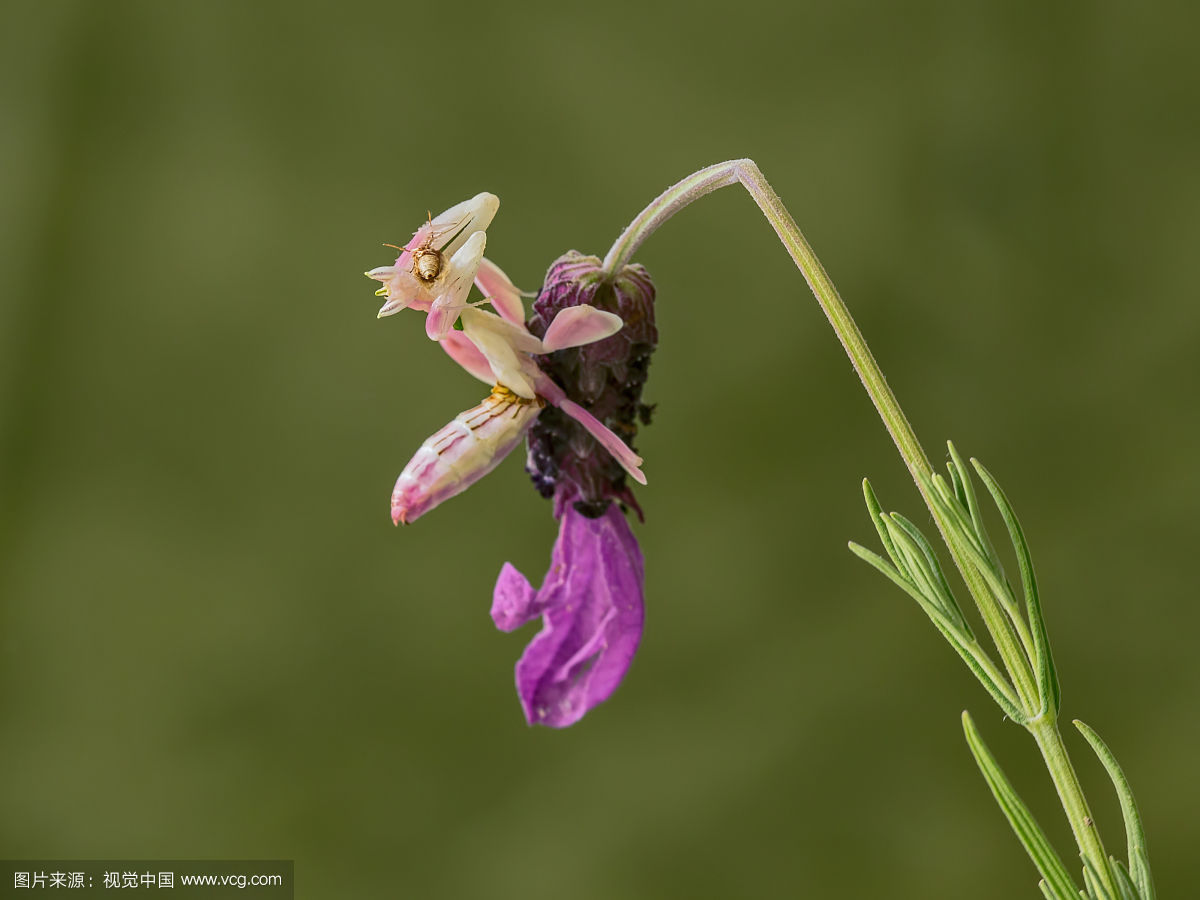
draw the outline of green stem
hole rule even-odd
[[[1113,881],[1107,855],[1074,768],[1068,755],[1056,722],[1050,719],[1045,719],[1026,726],[1036,742],[1051,775],[1077,844],[1085,858],[1089,859],[1113,898],[1120,896]]]
[[[602,263],[609,279],[616,276],[650,234],[681,209],[720,188],[740,183],[759,206],[802,274],[834,330],[916,484],[963,577],[984,614],[985,622],[1026,711],[1036,717],[1041,707],[1031,663],[1009,629],[1000,627],[996,617],[986,614],[995,605],[982,578],[948,539],[949,530],[930,492],[934,472],[926,454],[852,316],[790,213],[752,160],[742,159],[717,164],[696,172],[665,191],[642,211],[617,239]],[[1055,722],[1037,719],[1026,724],[1037,741],[1082,853],[1089,858],[1115,896],[1107,859]]]
[[[648,206],[619,237],[604,260],[604,268],[611,277],[624,266],[647,237],[671,216],[692,202],[720,188],[741,183],[759,206],[802,273],[836,333],[923,495],[921,474],[931,478],[933,470],[915,434],[846,306],[792,217],[753,161],[742,159],[718,164],[699,171],[670,188]]]
[[[948,546],[948,527],[927,488],[934,473],[931,464],[851,314],[790,213],[752,160],[742,159],[717,164],[698,171],[668,189],[642,211],[616,240],[603,262],[610,279],[625,265],[648,236],[678,211],[711,192],[730,185],[741,184],[759,206],[804,277],[843,346],[866,391],[884,423]],[[1032,668],[998,615],[990,615],[993,603],[984,580],[950,548],[960,572],[984,612],[984,620],[1023,705],[1035,715],[1040,706]]]

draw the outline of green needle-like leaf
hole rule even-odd
[[[1018,560],[1027,614],[1035,645],[1035,659],[1039,690],[1042,694],[1042,702],[1056,718],[1061,705],[1061,690],[1050,647],[1048,634],[1043,615],[1031,556],[1021,527],[1013,509],[1005,494],[989,471],[978,460],[972,459],[972,464],[994,500],[1004,521]]]
[[[934,587],[932,578],[925,568],[924,559],[919,546],[890,515],[882,520],[903,563],[903,567],[923,595],[945,612],[941,599]]]
[[[1084,880],[1089,896],[1098,900],[1117,900],[1105,886],[1102,877],[1093,864],[1086,856],[1082,856],[1084,864]]]
[[[913,585],[909,582],[889,563],[876,553],[854,542],[848,542],[849,549],[857,556],[875,568],[907,592],[911,594],[914,590]]]
[[[1143,900],[1156,900],[1156,893],[1147,857],[1144,849],[1139,848],[1130,863],[1133,877],[1142,895]]]
[[[1087,740],[1109,774],[1119,799],[1127,836],[1127,851],[1131,876],[1139,892],[1145,900],[1153,900],[1155,893],[1147,858],[1145,836],[1140,814],[1127,779],[1111,751],[1094,730],[1079,720],[1073,720],[1074,724]]]
[[[969,473],[953,442],[948,440],[947,445],[954,469],[962,486],[973,527],[983,551],[1002,581],[1004,578],[1003,568],[995,551],[983,521]]]
[[[891,517],[909,536],[918,547],[924,558],[933,586],[941,600],[943,609],[952,617],[968,637],[974,639],[973,633],[956,601],[935,553],[927,540],[916,525],[898,513],[893,513]]]
[[[962,548],[969,561],[976,570],[997,603],[1004,611],[1015,634],[1021,641],[1026,656],[1033,660],[1036,650],[1028,626],[1019,608],[1008,584],[1003,578],[1002,574],[992,567],[978,547],[966,542]]]
[[[864,478],[863,483],[864,497],[872,522],[878,533],[884,547],[894,564],[899,565],[897,554],[883,521],[885,517],[880,504],[868,480]]]
[[[1087,900],[1086,895],[1081,890],[1077,893],[1073,892],[1067,895],[1063,895],[1056,892],[1050,887],[1044,879],[1038,881],[1038,886],[1044,897],[1048,898],[1048,900],[1079,900],[1079,896]]]
[[[897,513],[883,519],[895,546],[903,559],[911,579],[930,602],[934,603],[953,624],[956,631],[962,632],[968,640],[974,639],[941,574],[940,568],[927,543],[914,526]]]
[[[878,570],[914,599],[979,680],[1007,717],[1015,721],[1022,721],[1024,714],[1018,706],[1011,688],[978,643],[961,632],[934,601],[922,594],[916,585],[906,579],[877,554],[851,541],[848,548],[857,556]]]
[[[1140,900],[1139,892],[1124,865],[1117,859],[1110,857],[1110,865],[1113,872],[1121,900]]]
[[[1043,878],[1059,898],[1072,898],[1077,890],[1068,872],[1029,810],[1020,799],[981,738],[968,712],[964,711],[962,717],[965,735],[972,753],[988,785],[1014,831]]]
[[[977,542],[977,538],[962,509],[945,498],[946,481],[937,475],[934,485],[940,482],[943,489],[931,491],[932,502],[942,516],[950,521],[944,534],[952,552],[958,554],[961,564],[968,565],[984,584],[971,590],[997,645],[1005,639],[1014,651],[1005,661],[1011,673],[1017,668],[1024,669],[1028,676],[1030,688],[1036,687],[1033,664],[1034,648],[1027,624],[1017,607],[1006,582],[991,566]],[[1027,723],[1031,714],[1025,714],[1018,721]],[[999,635],[994,629],[1002,629],[1004,633]]]
[[[920,479],[952,530],[961,535],[960,539],[971,545],[980,553],[984,552],[965,507],[960,504],[948,482],[942,475],[934,473],[931,478],[921,474]]]
[[[947,471],[949,475],[951,486],[958,503],[965,508],[968,503],[966,492],[961,475],[951,460],[946,463]]]

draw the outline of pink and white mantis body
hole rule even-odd
[[[485,192],[448,210],[419,227],[394,264],[365,273],[384,284],[379,292],[388,298],[378,315],[390,315],[410,307],[427,313],[426,333],[469,373],[494,387],[491,394],[478,406],[463,413],[424,442],[398,478],[392,497],[392,518],[397,524],[410,522],[487,474],[517,445],[547,402],[579,422],[639,484],[646,484],[641,459],[617,435],[573,400],[539,368],[533,357],[606,339],[624,327],[620,316],[584,304],[561,310],[540,339],[527,330],[521,293],[499,267],[483,257],[487,227],[499,206],[498,197]],[[427,267],[428,281],[420,277],[421,255],[437,251],[437,266]],[[479,303],[465,302],[472,280],[487,298]],[[496,313],[478,308],[485,302],[491,304]]]

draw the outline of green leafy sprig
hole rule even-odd
[[[913,597],[1009,719],[1027,728],[1041,744],[1048,728],[1056,732],[1061,693],[1042,610],[1030,551],[1013,508],[993,476],[974,458],[970,463],[1000,511],[1020,570],[1020,602],[1008,580],[983,521],[970,474],[954,446],[949,444],[948,478],[938,474],[926,480],[927,493],[932,496],[941,519],[949,523],[944,537],[953,556],[978,576],[969,581],[978,610],[1007,670],[1002,673],[966,621],[930,544],[913,523],[898,513],[885,514],[868,481],[863,482],[865,502],[888,559],[852,541],[850,549]],[[1066,809],[1074,829],[1096,840],[1080,842],[1085,890],[1081,891],[984,743],[968,713],[963,712],[963,725],[969,747],[992,793],[1042,877],[1042,894],[1055,900],[1074,900],[1081,895],[1098,900],[1152,900],[1155,895],[1146,856],[1144,833],[1133,795],[1115,758],[1091,728],[1081,722],[1075,722],[1108,771],[1120,799],[1126,825],[1128,866],[1113,857],[1100,856],[1100,866],[1089,850],[1100,840],[1088,808]],[[1016,684],[1019,676],[1033,680],[1036,691],[1028,697]],[[984,584],[987,592],[977,593],[972,587]]]

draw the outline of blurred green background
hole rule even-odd
[[[847,538],[875,544],[858,483],[870,474],[886,506],[929,520],[814,300],[747,196],[729,189],[680,215],[639,254],[658,281],[661,340],[647,393],[658,414],[644,434],[648,624],[637,662],[615,698],[565,733],[526,727],[510,670],[532,632],[503,636],[487,617],[492,581],[505,559],[540,578],[556,528],[513,456],[494,475],[407,530],[387,518],[391,482],[420,441],[484,394],[428,341],[414,316],[380,321],[364,269],[391,261],[382,241],[403,242],[425,216],[483,189],[503,198],[487,249],[521,286],[536,288],[550,260],[570,247],[602,254],[629,219],[667,184],[718,159],[753,156],[793,211],[846,298],[932,456],[948,436],[995,471],[1016,505],[1035,551],[1069,717],[1095,725],[1127,769],[1143,808],[1161,895],[1183,897],[1200,878],[1196,822],[1199,677],[1195,575],[1200,319],[1200,131],[1193,3],[741,2],[734,9],[646,5],[80,2],[8,3],[0,46],[0,392],[0,856],[295,858],[298,896],[550,898],[1035,897],[1035,876],[973,766],[957,718],[966,707],[1065,855],[1071,847],[1031,741],[1003,718],[911,602],[845,551]],[[1124,854],[1118,812],[1101,769],[1074,732],[1068,737],[1110,850]]]

